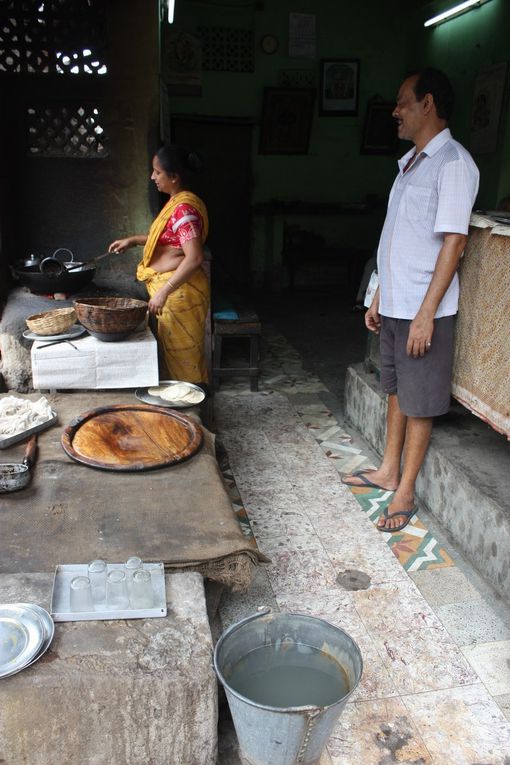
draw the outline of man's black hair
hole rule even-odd
[[[430,67],[414,71],[408,76],[417,76],[417,80],[413,88],[417,101],[421,101],[427,93],[430,93],[433,97],[438,117],[447,121],[450,119],[453,108],[454,100],[454,94],[452,86],[449,79],[445,73],[435,68]]]

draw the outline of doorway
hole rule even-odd
[[[213,279],[216,284],[237,287],[249,287],[250,272],[251,172],[252,125],[246,121],[192,116],[173,116],[172,121],[172,141],[185,146],[200,155],[203,161],[203,172],[198,175],[193,190],[204,200],[208,209],[210,224],[208,243],[212,253]]]

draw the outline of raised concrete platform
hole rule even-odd
[[[436,420],[431,444],[417,483],[417,493],[420,501],[445,529],[469,560],[502,596],[510,599],[510,445],[506,439],[459,405],[455,405],[449,414]],[[348,367],[346,378],[345,399],[345,416],[380,455],[384,451],[386,404],[375,374],[366,372],[362,364]]]
[[[0,763],[46,765],[50,763],[74,763],[81,765],[215,765],[217,757],[217,686],[212,664],[212,641],[207,617],[202,576],[194,572],[170,574],[166,576],[168,617],[155,619],[57,623],[53,642],[48,652],[30,668],[0,682]],[[25,602],[37,603],[48,609],[53,577],[49,574],[13,574],[0,576],[0,603]]]

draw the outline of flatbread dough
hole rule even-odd
[[[205,396],[203,392],[192,388],[186,383],[177,382],[169,385],[162,385],[148,388],[149,395],[161,398],[167,401],[195,404],[203,400]]]
[[[186,395],[190,389],[185,383],[177,383],[166,387],[163,391],[159,394],[162,399],[169,401],[181,401]]]
[[[161,397],[162,392],[163,392],[170,386],[164,385],[160,385],[162,386],[157,386],[149,387],[147,391],[149,395],[156,397]]]
[[[205,398],[205,394],[200,390],[192,389],[187,390],[189,391],[186,394],[181,400],[183,403],[196,404],[201,402]]]

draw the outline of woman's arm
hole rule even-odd
[[[191,275],[200,267],[204,259],[204,254],[202,242],[199,238],[194,238],[182,243],[182,247],[184,256],[178,267],[164,286],[156,292],[149,302],[149,311],[154,314],[160,313],[164,306],[169,295],[177,289],[188,280]]]
[[[123,253],[128,249],[134,246],[144,246],[147,240],[147,235],[134,235],[123,239],[116,240],[109,245],[108,252],[113,253]]]

